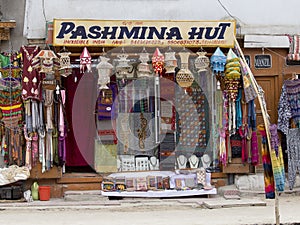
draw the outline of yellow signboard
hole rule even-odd
[[[109,46],[113,47],[122,46],[162,46],[213,47],[219,46],[222,47],[233,47],[236,29],[235,21],[158,21],[152,20],[142,21],[134,20],[130,21],[126,20],[82,20],[54,19],[53,45],[58,46]]]

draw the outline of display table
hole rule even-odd
[[[133,192],[127,191],[120,191],[122,192],[114,191],[111,192],[101,191],[102,196],[112,197],[116,197],[120,198],[127,197],[133,197],[154,198],[162,198],[183,197],[191,196],[208,195],[213,195],[217,194],[217,192],[216,188],[214,188],[210,190],[203,190],[205,189],[197,190],[198,189],[190,190],[178,190],[180,191],[174,190],[168,190],[154,191],[150,190],[146,191],[131,191]]]

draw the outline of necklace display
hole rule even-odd
[[[195,155],[193,155],[189,158],[190,168],[198,168],[199,160],[197,156]]]
[[[209,155],[208,154],[204,154],[201,158],[202,165],[205,169],[209,167],[211,163],[211,160]]]
[[[152,156],[151,158],[150,156],[149,163],[150,170],[158,170],[159,168],[159,160],[154,156]]]
[[[177,159],[178,165],[178,169],[182,169],[186,168],[187,158],[183,155],[179,155]]]

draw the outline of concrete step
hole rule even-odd
[[[64,200],[67,201],[94,201],[105,200],[108,198],[103,197],[101,194],[100,190],[89,190],[87,191],[66,191],[64,194]]]

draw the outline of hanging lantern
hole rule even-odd
[[[214,53],[211,57],[210,62],[211,62],[211,66],[213,70],[213,72],[217,73],[222,72],[220,73],[224,72],[224,67],[226,63],[226,57],[219,47],[218,47]]]
[[[177,60],[175,56],[175,52],[173,51],[168,51],[170,52],[165,52],[165,64],[164,66],[166,70],[166,73],[175,73],[175,69],[177,66]]]
[[[87,72],[91,72],[92,71],[91,64],[91,56],[89,52],[85,46],[83,50],[83,51],[80,56],[80,72],[83,73],[85,72],[85,67],[87,68]]]
[[[157,47],[152,57],[152,65],[154,70],[157,75],[162,73],[164,64],[164,55],[160,52],[158,48]]]
[[[138,55],[140,55],[139,59],[141,62],[138,66],[137,68],[138,72],[138,77],[150,77],[152,73],[151,69],[150,71],[150,65],[149,67],[148,61],[150,60],[149,57],[149,53],[146,52],[145,49]]]
[[[70,52],[63,52],[59,53],[56,53],[60,56],[59,60],[60,68],[60,75],[65,77],[69,76],[72,72],[70,60],[70,56],[68,56],[72,53]]]
[[[234,101],[236,101],[235,100],[237,96],[240,82],[241,72],[241,67],[239,58],[236,55],[232,50],[233,49],[230,49],[227,55],[225,69],[226,67],[225,74],[225,88],[228,92],[228,97]]]
[[[52,50],[42,50],[33,58],[32,63],[32,68],[37,69],[38,69],[40,73],[53,73],[54,71],[54,70],[58,69],[58,64],[57,60],[58,58]]]
[[[190,53],[188,52],[179,52],[179,54],[181,61],[181,68],[176,75],[176,80],[178,84],[182,87],[186,88],[191,86],[194,80],[194,78],[191,72],[188,68],[188,61]]]
[[[122,49],[122,53],[121,53],[116,56],[120,59],[117,60],[118,63],[116,67],[116,74],[117,78],[126,79],[130,75],[129,72],[131,68],[131,65],[129,65],[130,60],[128,58],[127,60],[128,54],[125,53],[123,47]]]
[[[197,68],[198,73],[202,72],[203,71],[207,71],[207,69],[206,69],[209,65],[209,58],[206,56],[207,52],[203,51],[199,51],[201,52],[197,52],[198,57],[196,58],[194,62],[195,66],[196,70]]]
[[[107,86],[107,85],[110,81],[110,77],[112,73],[113,66],[108,61],[111,59],[101,56],[100,57],[101,62],[97,65],[98,75],[98,85],[100,85],[99,89],[109,89]]]

